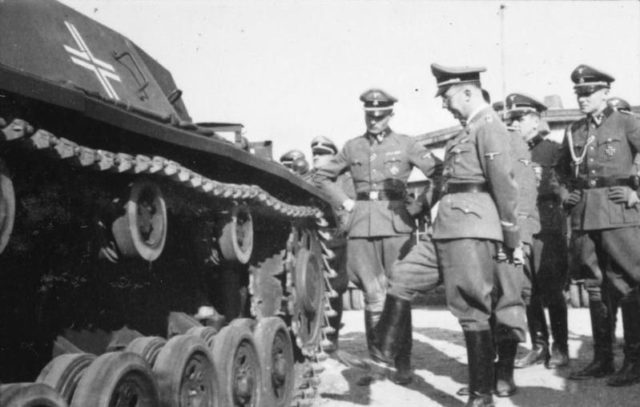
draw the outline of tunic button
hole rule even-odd
[[[596,170],[592,170],[591,173],[594,174],[596,173]]]
[[[591,186],[595,186],[596,184],[596,180],[590,180],[589,183]]]
[[[590,150],[594,150],[594,147],[592,146],[590,146]]]
[[[592,162],[595,160],[592,158],[590,158],[589,161]]]

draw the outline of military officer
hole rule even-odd
[[[620,302],[624,331],[624,347],[625,359],[622,368],[608,378],[607,385],[624,386],[640,381],[640,330],[638,284],[640,279],[640,214],[638,203],[637,185],[633,176],[633,160],[640,147],[640,121],[628,114],[616,111],[607,105],[608,92],[614,79],[611,75],[587,65],[578,65],[571,75],[579,106],[585,117],[571,124],[567,129],[558,165],[564,188],[562,196],[564,206],[569,210],[575,257],[584,276],[589,296],[594,346],[594,360],[583,369],[572,374],[570,379],[583,379],[608,375],[614,372],[612,348],[612,313],[607,298],[607,289]]]
[[[336,277],[330,280],[332,288],[337,292],[338,296],[330,299],[332,309],[336,311],[336,315],[328,318],[333,331],[327,334],[328,343],[323,348],[326,353],[333,353],[338,349],[341,321],[343,310],[342,295],[347,290],[349,278],[346,268],[346,240],[343,224],[347,214],[341,207],[342,202],[336,201],[332,203],[338,222],[336,229],[331,231],[331,240],[327,242],[327,246],[334,252],[334,257],[329,261],[330,265],[336,272]],[[325,136],[317,136],[312,139],[311,146],[313,168],[310,172],[309,180],[311,181],[318,168],[329,162],[337,154],[338,149],[334,142]],[[337,182],[340,188],[351,198],[356,198],[350,174],[346,172],[339,176]]]
[[[515,366],[520,368],[543,362],[549,368],[565,366],[569,363],[568,342],[567,307],[563,292],[567,282],[568,272],[565,221],[565,215],[558,196],[558,184],[553,172],[560,150],[560,145],[546,137],[550,132],[540,115],[548,109],[544,104],[533,97],[520,93],[512,93],[506,97],[507,110],[506,119],[519,130],[519,134],[527,143],[531,161],[540,174],[540,181],[536,195],[520,200],[521,205],[526,201],[536,204],[540,220],[534,220],[538,227],[527,234],[527,239],[522,239],[531,245],[529,262],[525,262],[526,275],[529,280],[530,290],[524,293],[524,298],[527,309],[527,318],[532,344],[532,350],[521,359],[517,360]],[[549,334],[544,310],[544,306],[548,307],[551,330],[553,337],[553,353],[549,354]],[[523,226],[533,220],[522,222]],[[524,188],[520,189],[523,196]],[[516,180],[521,184],[516,175]]]
[[[402,257],[409,251],[414,224],[411,212],[416,213],[420,210],[407,202],[406,183],[413,167],[419,167],[428,178],[435,170],[438,160],[432,153],[409,137],[395,132],[388,126],[393,114],[393,107],[397,100],[381,89],[372,89],[363,93],[360,98],[364,105],[366,133],[348,141],[340,152],[327,163],[317,169],[314,180],[318,187],[342,202],[342,207],[350,214],[346,227],[348,235],[347,246],[347,268],[355,278],[354,283],[363,290],[365,298],[365,324],[367,343],[371,351],[373,343],[373,330],[378,321],[384,305],[388,274],[394,261]],[[352,200],[335,182],[338,176],[350,170],[357,198]]]
[[[304,177],[309,171],[309,165],[304,154],[299,150],[290,150],[283,154],[280,158],[280,163],[292,172],[299,175]]]
[[[462,326],[467,347],[469,376],[469,398],[467,406],[493,406],[492,391],[502,397],[514,394],[513,365],[518,343],[525,338],[525,314],[521,295],[522,273],[514,273],[511,268],[501,266],[497,260],[500,250],[511,257],[520,243],[516,208],[518,191],[513,177],[509,152],[509,135],[504,125],[491,107],[483,100],[479,76],[486,68],[451,68],[432,63],[431,69],[438,86],[437,96],[442,96],[443,106],[458,119],[465,122],[463,130],[446,145],[443,175],[444,190],[433,227],[433,236],[438,260],[444,279],[448,306]],[[494,366],[494,352],[497,347],[498,358]]]

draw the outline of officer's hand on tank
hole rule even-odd
[[[581,190],[573,190],[569,195],[567,199],[563,202],[563,206],[565,209],[569,209],[576,205],[581,199],[582,195],[582,194]]]
[[[608,195],[609,199],[614,202],[620,204],[626,204],[628,208],[635,206],[640,200],[638,197],[637,193],[630,188],[626,186],[615,186],[609,188]]]
[[[352,199],[346,199],[342,204],[342,208],[348,212],[352,212],[352,211],[355,206],[355,201]]]

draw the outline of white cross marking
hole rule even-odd
[[[73,37],[79,49],[75,49],[64,44],[65,50],[69,53],[72,61],[76,64],[93,72],[96,76],[110,98],[117,100],[120,99],[109,80],[109,79],[121,82],[120,76],[116,74],[115,68],[110,64],[96,58],[93,55],[74,25],[65,21],[65,24]]]

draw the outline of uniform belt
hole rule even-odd
[[[592,178],[586,179],[579,179],[574,181],[574,187],[577,189],[581,189],[602,188],[616,186],[627,186],[637,190],[637,176],[631,176],[627,178],[599,177]]]
[[[385,201],[404,200],[406,194],[403,192],[392,190],[372,190],[367,192],[358,192],[356,196],[357,200],[368,201]]]
[[[488,192],[488,188],[486,183],[463,182],[463,183],[446,183],[443,189],[443,194],[466,193],[477,193]]]

